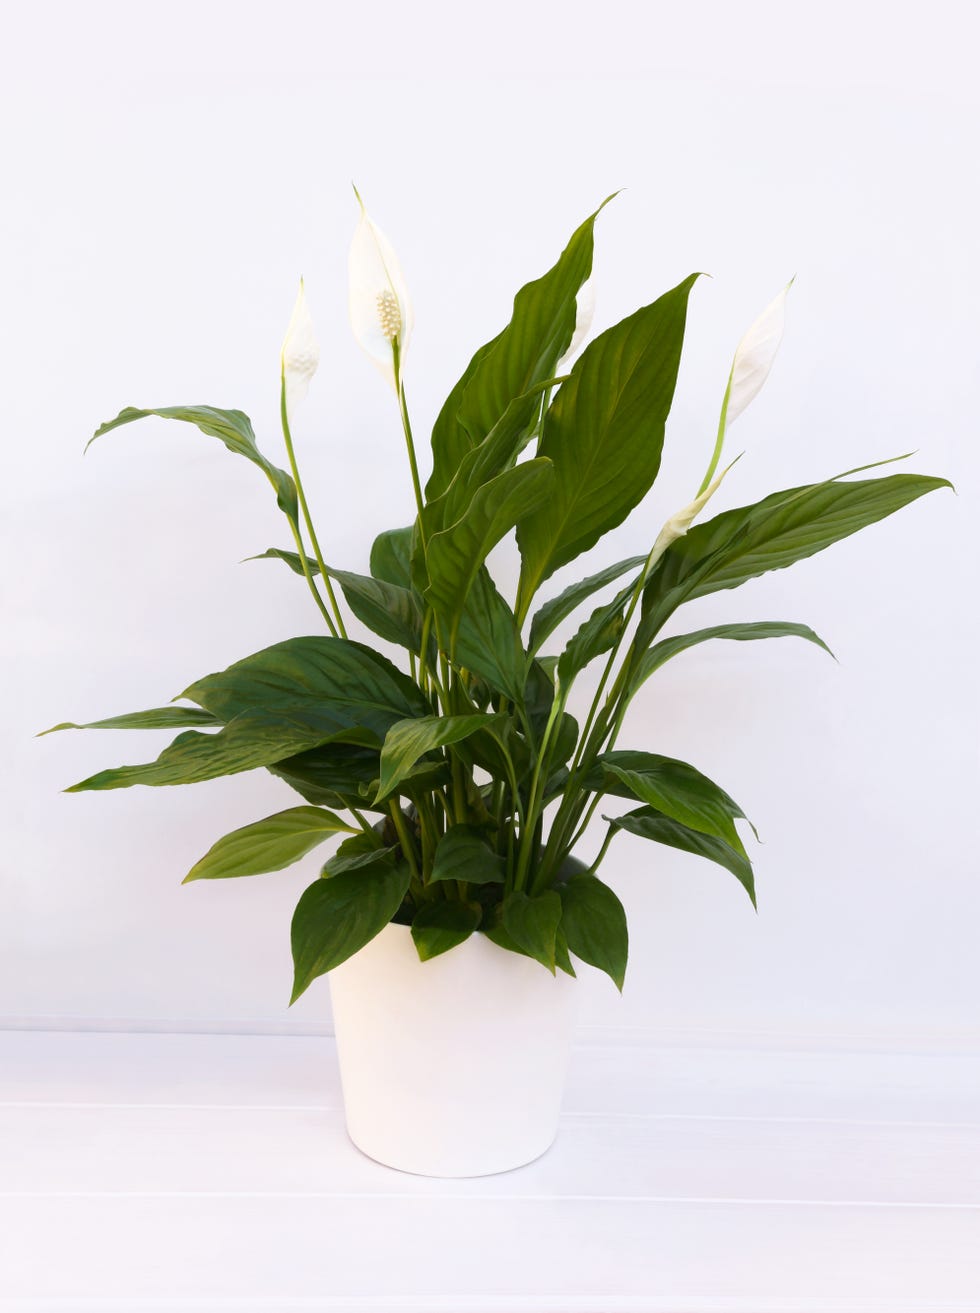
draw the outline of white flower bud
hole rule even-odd
[[[320,356],[319,347],[314,334],[313,323],[305,299],[304,287],[302,279],[281,352],[281,369],[286,399],[287,417],[291,417],[292,409],[306,397],[310,382],[318,367]]]

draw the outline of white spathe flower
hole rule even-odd
[[[306,301],[303,281],[301,279],[298,293],[281,351],[281,369],[288,418],[294,407],[305,398],[311,381],[318,367],[320,356],[319,346],[315,337],[312,319]]]
[[[590,275],[578,290],[576,301],[576,318],[572,337],[568,348],[555,366],[555,375],[564,373],[578,353],[591,328],[595,311],[596,299],[594,277]]]
[[[700,512],[719,486],[729,471],[736,462],[734,461],[715,478],[712,483],[690,503],[668,519],[659,533],[647,562],[646,573],[650,572],[674,541],[685,535]]]
[[[414,323],[413,311],[398,259],[386,237],[370,218],[355,188],[361,212],[349,253],[349,306],[351,323],[355,338],[398,394],[399,384],[395,366],[395,349],[397,345],[399,375]]]
[[[751,326],[741,340],[735,354],[723,405],[722,420],[726,428],[745,410],[762,388],[771,370],[783,336],[785,321],[785,302],[794,279],[791,279]]]

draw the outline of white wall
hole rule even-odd
[[[639,514],[593,560],[645,549],[663,517],[689,498],[705,464],[731,350],[746,324],[795,272],[786,344],[768,389],[731,434],[746,455],[721,495],[729,504],[915,448],[911,469],[948,475],[958,484],[801,566],[696,604],[682,624],[758,618],[807,620],[833,645],[840,665],[798,642],[705,647],[674,662],[644,693],[624,742],[686,757],[726,785],[760,826],[758,917],[735,882],[714,866],[622,837],[604,871],[628,904],[634,949],[624,1001],[599,978],[587,981],[585,1020],[607,1025],[955,1042],[977,1037],[977,490],[977,100],[967,6],[938,3],[916,19],[889,5],[435,5],[132,4],[37,5],[8,18],[2,85],[7,197],[2,213],[5,682],[0,1013],[12,1020],[317,1028],[328,1018],[322,985],[288,1013],[290,910],[318,863],[255,880],[179,887],[184,870],[223,832],[290,803],[287,788],[261,773],[184,789],[64,795],[58,789],[103,766],[148,759],[165,741],[151,735],[31,735],[59,719],[89,719],[166,702],[194,678],[275,640],[318,627],[303,584],[272,563],[238,564],[269,545],[289,545],[262,479],[200,434],[156,423],[117,432],[80,457],[90,430],[124,406],[206,401],[246,409],[276,454],[277,351],[302,272],[325,352],[297,442],[329,557],[362,570],[375,532],[409,519],[410,491],[392,398],[348,337],[344,279],[356,181],[401,254],[418,312],[408,380],[419,435],[473,349],[504,323],[514,289],[550,265],[573,227],[613,188],[628,188],[600,219],[597,261],[601,327],[698,269],[714,274],[696,288],[662,480]]]

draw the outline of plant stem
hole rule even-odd
[[[287,412],[285,374],[282,378],[280,408],[281,422],[285,445],[303,516],[320,572],[336,621],[336,626],[340,636],[346,639],[347,635],[343,620],[331,582],[319,545],[300,476],[294,450]]]
[[[389,810],[405,857],[408,862],[412,876],[417,883],[422,884],[414,844],[405,824],[405,819],[397,798],[389,800]]]
[[[304,576],[316,602],[332,635],[338,637],[337,630],[332,617],[328,611],[316,586],[308,564],[304,545],[296,522],[291,516],[287,516],[299,557]]]

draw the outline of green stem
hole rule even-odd
[[[287,516],[305,579],[332,635],[338,636],[333,619],[328,611],[316,586],[307,560],[305,548],[296,522],[291,516]]]
[[[417,861],[414,844],[405,824],[405,819],[397,799],[393,798],[389,802],[389,810],[405,857],[408,862],[412,876],[418,883],[422,883]]]
[[[734,367],[733,363],[722,405],[716,439],[711,459],[708,468],[696,495],[700,496],[710,484],[719,463],[725,439],[727,426],[727,415]]]
[[[303,487],[294,451],[287,411],[285,373],[282,377],[280,408],[281,422],[285,445],[303,516],[320,572],[336,621],[336,626],[340,636],[346,638],[347,636],[343,620],[326,566],[319,545]]]

